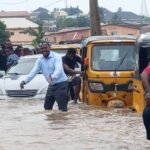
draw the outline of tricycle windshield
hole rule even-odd
[[[124,45],[97,45],[93,46],[92,51],[92,55],[91,66],[92,70],[103,71],[107,70],[110,71],[115,71],[113,70],[119,71],[134,70],[135,66],[135,45],[128,45],[122,44]]]

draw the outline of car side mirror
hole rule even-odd
[[[0,78],[1,78],[5,75],[5,71],[0,71]]]

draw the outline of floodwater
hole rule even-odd
[[[0,101],[0,150],[150,150],[150,141],[146,141],[145,130],[142,121],[141,114],[133,113],[126,109],[122,110],[121,109],[109,110],[101,109],[86,105],[81,103],[76,105],[70,103],[68,107],[69,109],[68,113],[58,112],[56,104],[53,111],[44,111],[43,106],[43,100],[12,100],[8,101],[4,101]]]

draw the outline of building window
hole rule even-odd
[[[102,35],[108,35],[106,29],[104,30],[102,30]]]
[[[53,38],[53,39],[56,44],[56,37]]]
[[[131,33],[129,33],[127,34],[133,36],[133,34]]]
[[[118,35],[118,32],[117,31],[113,31],[112,30],[111,35]]]
[[[11,37],[13,34],[14,36],[14,32],[10,32]]]
[[[21,31],[18,33],[22,34],[26,34],[25,31]]]

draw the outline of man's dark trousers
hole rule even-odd
[[[56,100],[56,101],[58,105],[59,110],[63,111],[67,111],[67,105],[68,99],[67,95],[68,87],[68,82],[66,81],[62,82],[52,85],[50,83],[46,94],[44,106],[45,110],[52,110],[55,100]]]

